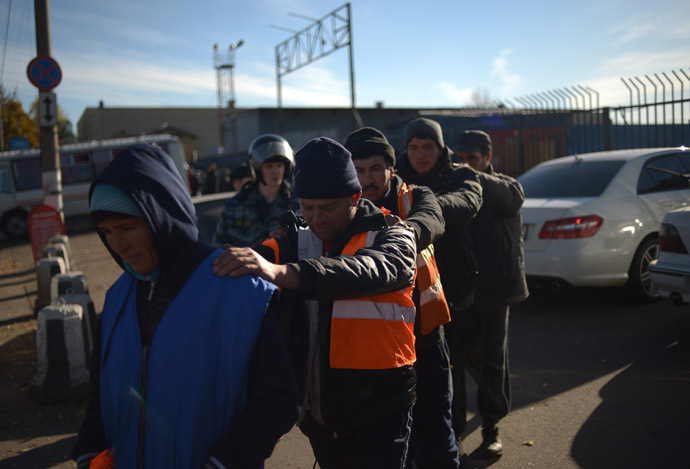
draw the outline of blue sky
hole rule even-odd
[[[690,76],[690,3],[686,0],[607,0],[553,1],[531,0],[466,1],[351,0],[356,104],[367,108],[382,100],[387,107],[456,107],[470,105],[473,90],[482,89],[495,99],[503,100],[574,85],[585,85],[599,92],[601,105],[626,105],[630,97],[620,78],[666,73],[682,69]],[[63,78],[56,90],[58,102],[75,126],[85,108],[97,106],[101,99],[109,107],[217,106],[213,46],[217,42],[222,49],[243,38],[245,44],[237,51],[235,73],[237,107],[276,106],[275,46],[292,35],[271,25],[300,31],[311,23],[293,14],[319,19],[345,3],[341,0],[243,0],[62,0],[50,2],[52,55],[61,65]],[[26,109],[37,96],[37,90],[27,81],[26,66],[36,55],[33,0],[0,0],[0,23],[2,82],[10,91],[16,90]],[[348,49],[342,49],[283,78],[283,106],[350,106]]]

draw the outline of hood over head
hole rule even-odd
[[[109,165],[92,182],[89,193],[89,202],[91,207],[94,190],[99,184],[109,184],[128,196],[147,222],[153,233],[158,251],[159,258],[163,268],[168,261],[184,254],[185,247],[198,243],[199,232],[197,227],[195,209],[188,189],[179,174],[171,158],[159,146],[148,144],[136,144],[119,153]],[[122,259],[112,251],[102,234],[101,238],[115,260],[122,266]]]

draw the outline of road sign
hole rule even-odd
[[[52,127],[57,125],[57,102],[55,93],[51,92],[39,92],[39,127]]]
[[[58,64],[53,58],[46,56],[38,56],[29,62],[27,69],[27,75],[30,82],[41,90],[48,91],[56,87],[61,82],[61,70]]]
[[[18,137],[11,137],[10,140],[10,150],[30,149],[30,143],[28,138]]]

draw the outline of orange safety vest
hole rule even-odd
[[[421,335],[425,335],[441,325],[448,323],[451,319],[449,307],[445,297],[435,259],[434,246],[431,244],[418,254],[416,259],[417,273],[416,285],[419,290],[421,319],[420,326]],[[413,194],[404,182],[398,194],[398,212],[401,219],[406,219],[412,206]]]
[[[415,308],[412,298],[414,284],[404,289],[370,297],[356,298],[334,301],[331,323],[330,364],[332,368],[351,369],[386,369],[412,365],[416,359],[414,330]],[[359,249],[371,246],[378,232],[363,232],[355,235],[350,239],[342,251],[342,255],[354,255]],[[300,246],[300,250],[309,258],[320,251],[321,241],[309,230],[300,229],[299,242],[315,243],[319,246]],[[272,249],[276,258],[276,263],[280,263],[278,244],[273,238],[262,243]]]
[[[403,289],[370,297],[334,301],[331,324],[330,364],[332,368],[357,369],[387,369],[411,365],[416,361],[414,332],[415,308],[412,298],[413,285]],[[354,255],[359,249],[372,246],[378,231],[358,233],[351,238],[342,251],[342,255]]]

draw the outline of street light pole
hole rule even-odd
[[[229,46],[230,66],[230,105],[231,119],[233,131],[233,156],[236,157],[238,153],[238,135],[237,120],[235,87],[234,71],[235,59],[235,51],[244,44],[243,38],[241,40]]]
[[[224,149],[225,143],[225,131],[223,123],[225,114],[224,111],[226,104],[229,108],[232,128],[233,142],[233,155],[238,154],[238,140],[237,119],[235,103],[235,86],[234,79],[235,51],[244,44],[244,39],[238,41],[230,45],[226,54],[219,52],[218,44],[214,44],[215,62],[215,66],[217,73],[217,86],[221,145]],[[226,96],[224,92],[227,86],[229,89],[229,98],[226,102]]]

